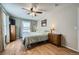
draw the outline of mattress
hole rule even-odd
[[[35,43],[47,40],[48,38],[48,33],[44,33],[36,32],[32,32],[30,33],[24,37],[24,42],[25,40],[24,45],[27,46],[29,44]]]

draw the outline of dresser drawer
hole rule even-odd
[[[58,46],[61,46],[61,35],[59,34],[49,34],[48,36],[49,42],[50,42]]]

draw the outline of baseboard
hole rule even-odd
[[[65,47],[77,52],[79,52],[79,51],[75,49],[68,46],[63,46]]]

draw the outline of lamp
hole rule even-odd
[[[51,33],[55,31],[55,27],[52,23],[51,30],[50,28],[51,32]]]

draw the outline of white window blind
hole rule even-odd
[[[30,21],[22,21],[22,37],[26,36],[28,33],[29,31],[30,33]]]

